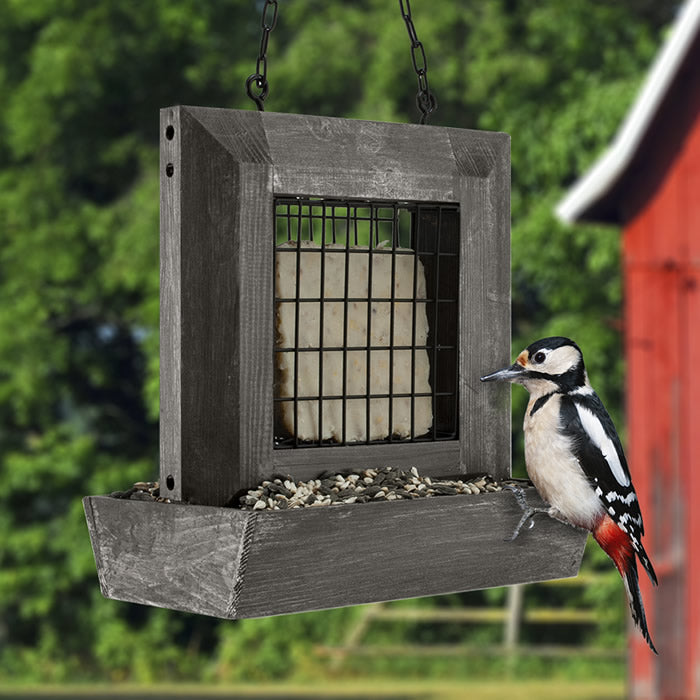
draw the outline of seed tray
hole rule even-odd
[[[577,574],[587,534],[543,516],[513,542],[505,542],[522,515],[512,494],[504,491],[419,499],[273,511],[264,511],[93,496],[83,499],[102,592],[108,598],[227,618],[247,618],[446,593],[573,576]],[[527,499],[534,505],[542,505],[534,488],[526,488]]]

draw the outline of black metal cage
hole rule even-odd
[[[275,197],[275,217],[275,418],[274,445],[275,449],[362,444],[454,440],[458,438],[459,205],[295,197]]]

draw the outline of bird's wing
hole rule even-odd
[[[629,537],[644,566],[653,578],[653,570],[641,542],[644,529],[641,512],[622,447],[611,418],[599,398],[594,392],[584,394],[564,395],[561,402],[562,430],[572,439],[572,448],[582,469],[611,518]]]
[[[584,395],[564,395],[561,402],[562,426],[564,433],[572,439],[572,448],[582,469],[590,481],[606,510],[623,530],[627,532],[630,521],[641,535],[644,531],[640,510],[622,447],[612,421],[598,396],[594,393]]]

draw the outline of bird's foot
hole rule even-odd
[[[521,487],[509,484],[504,486],[502,490],[507,490],[511,491],[522,510],[523,514],[512,535],[503,541],[513,541],[517,538],[525,524],[528,523],[528,530],[534,526],[534,516],[540,513],[551,515],[550,508],[538,508],[530,506],[527,502],[524,491]]]

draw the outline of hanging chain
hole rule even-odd
[[[417,36],[411,13],[410,0],[399,0],[400,11],[406,25],[411,45],[411,57],[418,83],[418,92],[416,96],[416,105],[421,113],[420,124],[427,124],[428,116],[437,109],[437,101],[429,86],[427,74],[427,61],[423,45]],[[269,36],[276,25],[278,14],[278,0],[265,0],[262,13],[261,27],[262,31],[258,57],[256,63],[256,72],[249,76],[246,81],[246,91],[251,100],[255,103],[259,111],[264,111],[264,102],[269,92],[269,84],[267,78],[267,53]]]
[[[399,0],[400,10],[406,25],[411,43],[411,56],[413,65],[418,81],[418,92],[416,98],[416,104],[421,113],[420,124],[427,124],[428,116],[437,109],[437,100],[430,90],[427,75],[427,61],[423,44],[418,40],[411,13],[410,0],[403,0]]]
[[[262,32],[258,57],[256,63],[256,72],[248,77],[246,81],[246,90],[247,94],[255,103],[259,111],[264,111],[264,103],[269,91],[269,85],[267,79],[267,51],[270,34],[275,27],[277,21],[278,11],[278,4],[277,0],[265,0],[263,9],[261,22]],[[257,95],[253,90],[253,85],[257,90]]]

